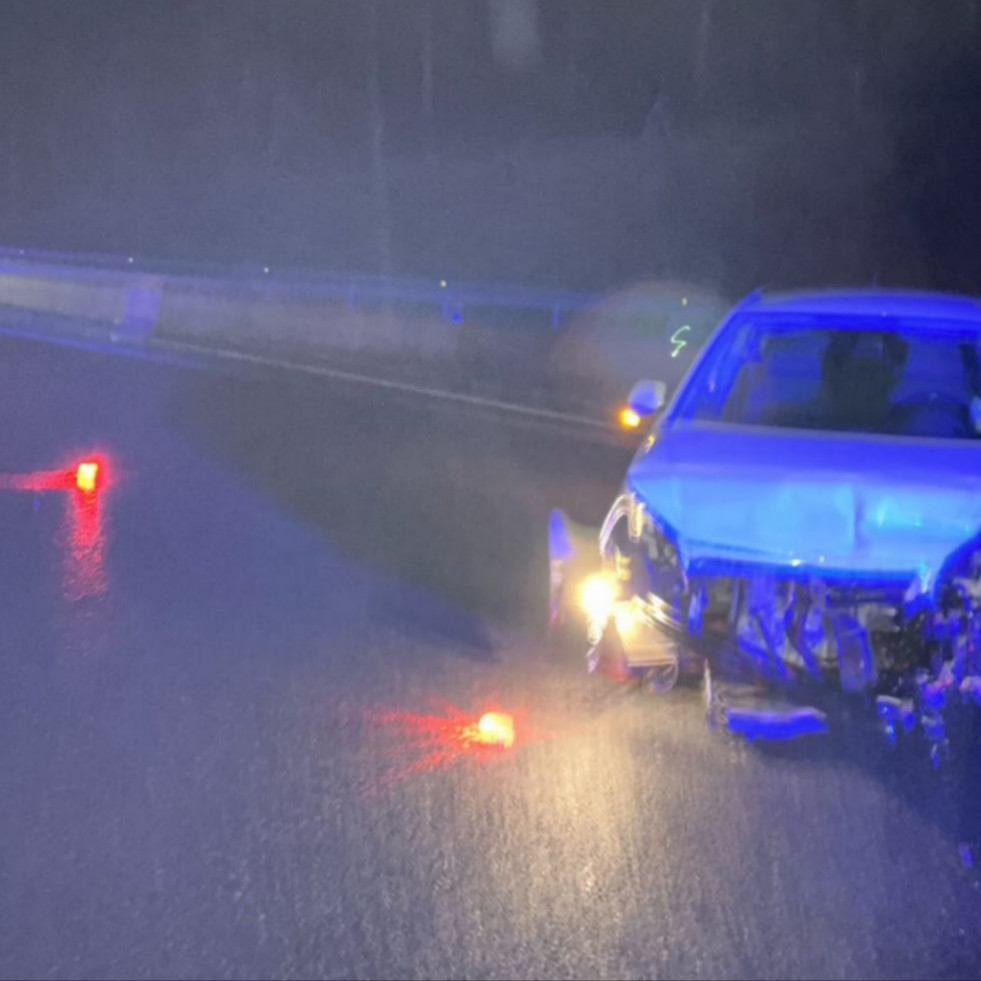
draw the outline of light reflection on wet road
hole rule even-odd
[[[64,551],[64,568],[62,594],[67,603],[75,603],[105,595],[110,587],[105,566],[106,537],[103,514],[105,506],[104,492],[84,492],[73,489],[65,494],[64,507],[65,511],[64,534],[60,544]]]
[[[210,374],[5,342],[0,360],[0,470],[39,475],[96,448],[113,456],[113,486],[93,503],[73,490],[0,490],[0,577],[5,597],[0,672],[0,974],[4,977],[971,977],[979,972],[981,894],[977,869],[965,868],[957,851],[974,797],[924,794],[935,778],[892,768],[876,750],[821,743],[756,750],[708,733],[692,690],[655,702],[544,656],[545,522],[552,505],[597,518],[619,480],[623,453],[364,390],[334,390],[312,381]],[[498,709],[516,717],[512,750],[480,745],[467,735],[479,714]]]

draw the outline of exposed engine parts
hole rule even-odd
[[[716,668],[787,689],[833,689],[875,700],[882,727],[892,740],[919,727],[941,757],[945,743],[944,710],[953,697],[981,705],[981,551],[969,553],[940,581],[861,583],[792,568],[787,572],[741,568],[686,569],[678,546],[629,494],[616,501],[600,534],[600,554],[618,596],[590,623],[590,643],[595,651],[604,636],[615,635],[628,660],[651,663],[652,635],[661,637],[661,661],[694,653]],[[638,641],[638,628],[647,633]]]

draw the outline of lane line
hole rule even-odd
[[[155,338],[150,341],[152,347],[189,351],[199,354],[283,369],[383,388],[447,401],[451,401],[555,422],[563,422],[611,432],[611,425],[594,418],[507,402],[500,400],[374,377],[318,365],[305,364],[248,353],[216,348],[206,348],[187,342]]]
[[[296,372],[358,384],[506,413],[532,421],[570,425],[590,430],[589,439],[606,436],[610,440],[617,440],[618,432],[612,425],[591,417],[522,405],[501,400],[375,377],[319,365],[312,365],[227,349],[206,347],[187,342],[154,338],[139,346],[87,337],[35,331],[0,324],[0,336],[52,344],[112,356],[121,356],[201,370],[206,370],[208,360],[234,361]],[[174,356],[178,351],[195,355],[200,361]]]

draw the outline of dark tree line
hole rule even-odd
[[[976,0],[753,0],[623,0],[350,0],[344,3],[173,0],[142,4],[113,0],[73,4],[8,0],[0,14],[0,239],[32,243],[57,238],[67,247],[95,247],[115,241],[153,253],[162,246],[158,215],[183,201],[187,228],[170,231],[168,248],[193,253],[212,248],[195,226],[194,214],[224,194],[226,239],[242,238],[237,210],[261,212],[262,200],[284,192],[329,194],[337,166],[372,174],[374,262],[384,269],[399,266],[390,199],[392,160],[428,159],[571,138],[642,140],[655,129],[679,133],[731,120],[750,126],[767,119],[856,118],[874,112],[892,119],[901,158],[882,194],[908,214],[929,257],[943,255],[943,268],[962,265],[974,223],[970,203],[978,150],[969,131],[980,92],[981,6]],[[289,230],[295,239],[309,238],[311,262],[316,260],[317,216],[311,212],[309,228]],[[289,257],[303,254],[299,241]]]

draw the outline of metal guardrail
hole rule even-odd
[[[330,270],[320,270],[157,260],[134,256],[99,253],[78,253],[0,246],[0,260],[32,262],[75,267],[91,272],[139,273],[185,279],[202,283],[238,283],[261,287],[266,294],[339,300],[352,308],[367,304],[387,304],[408,305],[438,309],[443,317],[455,323],[463,323],[467,316],[478,310],[484,317],[494,314],[532,314],[539,325],[559,329],[569,322],[569,316],[594,306],[604,298],[599,294],[439,280],[384,277]],[[675,307],[675,303],[646,296],[637,296],[620,301],[620,311],[642,313],[664,312]]]
[[[234,298],[261,305],[281,297],[286,303],[268,305],[267,326],[299,300],[323,300],[334,315],[337,303],[359,308],[382,304],[407,323],[424,312],[429,320],[437,312],[456,325],[470,319],[474,329],[456,337],[434,361],[440,386],[460,384],[466,397],[536,405],[549,411],[583,413],[596,407],[584,394],[628,389],[639,360],[659,367],[656,375],[672,384],[686,367],[720,312],[705,297],[691,299],[676,292],[659,296],[641,291],[617,295],[611,308],[587,324],[585,347],[567,366],[556,368],[548,356],[559,331],[574,324],[573,314],[608,300],[604,295],[402,278],[388,278],[335,272],[144,260],[131,256],[66,252],[0,246],[0,275],[40,279],[42,295],[46,281],[65,282],[70,307],[74,286],[108,285],[111,298],[119,297],[123,305],[107,324],[101,314],[92,321],[83,288],[79,308],[69,312],[56,303],[56,317],[73,325],[70,333],[99,328],[112,341],[142,342],[157,333],[164,299],[199,294],[203,304],[178,323],[170,321],[157,340],[182,343],[195,333],[196,315],[209,324],[204,346],[225,335],[230,345],[225,356],[269,359],[264,351],[250,354],[249,341],[210,330],[209,303]],[[372,348],[370,359],[349,370],[363,376],[380,370],[393,383],[432,387],[424,343],[421,362],[405,367],[405,342],[411,330],[396,343]],[[339,358],[353,357],[351,344],[331,345],[331,332],[325,329],[323,354],[337,370]],[[438,335],[441,345],[456,331],[446,329]],[[281,338],[271,326],[268,339],[278,345]],[[362,342],[358,326],[355,347]]]
[[[140,273],[192,279],[261,284],[263,289],[272,293],[288,293],[295,296],[341,298],[351,307],[367,303],[415,304],[439,308],[447,319],[462,323],[467,309],[530,311],[547,314],[553,328],[560,328],[567,314],[589,308],[602,297],[594,294],[448,281],[375,276],[335,271],[251,266],[227,266],[209,263],[194,263],[98,253],[78,253],[0,246],[0,259],[53,264],[110,272]]]

